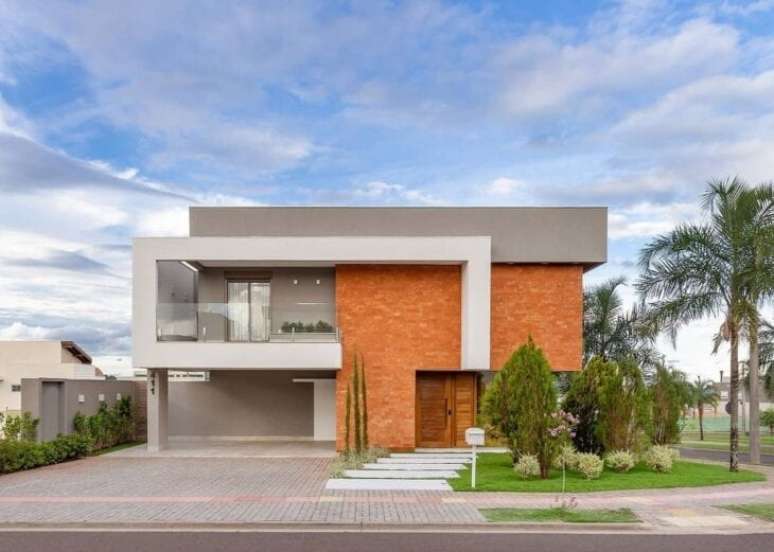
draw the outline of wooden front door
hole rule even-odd
[[[476,405],[476,375],[471,373],[446,373],[418,372],[416,386],[416,447],[434,447],[439,448],[465,446],[464,433],[466,429],[475,425]]]

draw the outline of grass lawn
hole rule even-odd
[[[134,441],[132,442],[124,443],[107,448],[98,450],[92,453],[93,456],[97,456],[113,452],[140,445],[145,443],[145,441]]]
[[[774,503],[770,504],[754,504],[738,505],[726,506],[725,509],[757,517],[765,520],[774,522]]]
[[[745,470],[734,473],[729,472],[726,466],[685,461],[676,461],[671,473],[656,473],[640,464],[627,473],[619,473],[605,470],[598,480],[587,480],[577,473],[567,471],[567,492],[583,492],[654,488],[693,487],[745,482],[764,481],[766,477],[756,472]],[[478,456],[477,482],[476,491],[539,492],[561,492],[561,471],[552,470],[549,479],[544,480],[538,479],[524,480],[514,473],[510,455],[503,453],[485,453]],[[460,472],[460,478],[447,480],[455,491],[470,491],[470,467]]]
[[[557,522],[580,523],[629,523],[640,521],[629,508],[613,509],[593,509],[589,510],[561,508],[528,509],[520,508],[489,508],[480,510],[483,516],[490,522]]]

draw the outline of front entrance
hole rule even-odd
[[[476,373],[458,373],[418,372],[416,384],[416,447],[465,447],[464,433],[466,429],[475,425],[476,407]]]

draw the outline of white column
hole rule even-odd
[[[461,283],[462,287],[461,340],[461,369],[466,370],[490,370],[490,316],[491,294],[491,262],[488,255],[481,258],[469,260],[462,265]]]
[[[167,433],[168,413],[168,373],[166,369],[148,369],[147,394],[147,449],[152,452],[157,452],[167,447],[168,437]]]

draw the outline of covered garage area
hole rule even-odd
[[[167,434],[158,436],[161,447],[141,447],[124,451],[126,456],[230,456],[241,457],[302,456],[326,457],[335,455],[335,371],[269,370],[240,370],[223,369],[207,371],[205,378],[186,378],[185,373],[161,374],[162,370],[151,370],[147,391],[149,443],[153,443],[152,431],[160,429]]]

